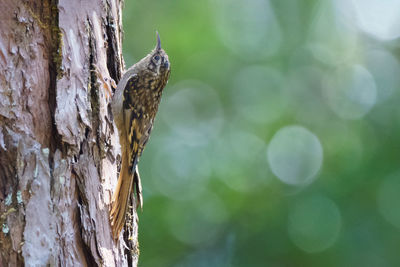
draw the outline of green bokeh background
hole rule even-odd
[[[171,78],[165,90],[153,132],[140,163],[144,195],[144,211],[139,213],[140,266],[400,266],[400,113],[399,106],[400,68],[398,64],[400,27],[400,15],[392,13],[400,8],[398,1],[352,0],[323,1],[261,0],[238,1],[220,0],[193,1],[173,0],[164,1],[126,0],[123,13],[124,33],[124,57],[128,67],[144,56],[155,46],[155,30],[159,31],[163,47],[168,53],[172,66]]]

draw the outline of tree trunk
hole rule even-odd
[[[138,253],[136,211],[132,212],[129,231],[125,231],[125,241],[113,242],[109,220],[109,205],[117,180],[117,168],[119,164],[119,149],[117,132],[110,110],[110,78],[119,81],[123,67],[121,51],[121,0],[96,0],[88,1],[66,0],[0,0],[0,225],[0,266],[110,266],[137,265]]]

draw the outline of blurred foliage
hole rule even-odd
[[[124,9],[124,54],[127,66],[134,64],[155,46],[155,30],[159,31],[163,47],[169,55],[172,66],[172,75],[165,90],[153,133],[140,163],[144,192],[144,211],[140,214],[140,266],[399,266],[400,228],[400,112],[399,108],[400,66],[398,61],[400,28],[399,1],[360,0],[302,1],[280,0],[217,0],[191,1],[175,0],[163,1],[127,0]]]

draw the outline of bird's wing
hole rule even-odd
[[[129,171],[133,173],[147,141],[149,137],[152,127],[153,119],[149,118],[147,113],[145,112],[145,108],[141,102],[144,98],[143,94],[145,94],[144,86],[136,75],[128,80],[124,90],[124,101],[123,105],[124,109],[124,118],[126,130],[127,141],[129,146],[127,146],[127,153],[129,156]]]

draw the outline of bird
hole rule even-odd
[[[161,47],[160,35],[156,32],[157,43],[154,49],[146,56],[127,70],[122,76],[114,93],[111,105],[112,112],[119,136],[119,140],[121,148],[121,166],[118,180],[116,188],[112,198],[110,217],[112,232],[114,239],[118,239],[120,233],[125,223],[125,217],[128,208],[130,195],[134,191],[136,192],[135,203],[137,208],[143,208],[142,188],[138,168],[138,162],[152,131],[156,114],[160,103],[163,90],[167,83],[170,75],[170,62],[167,54]]]

